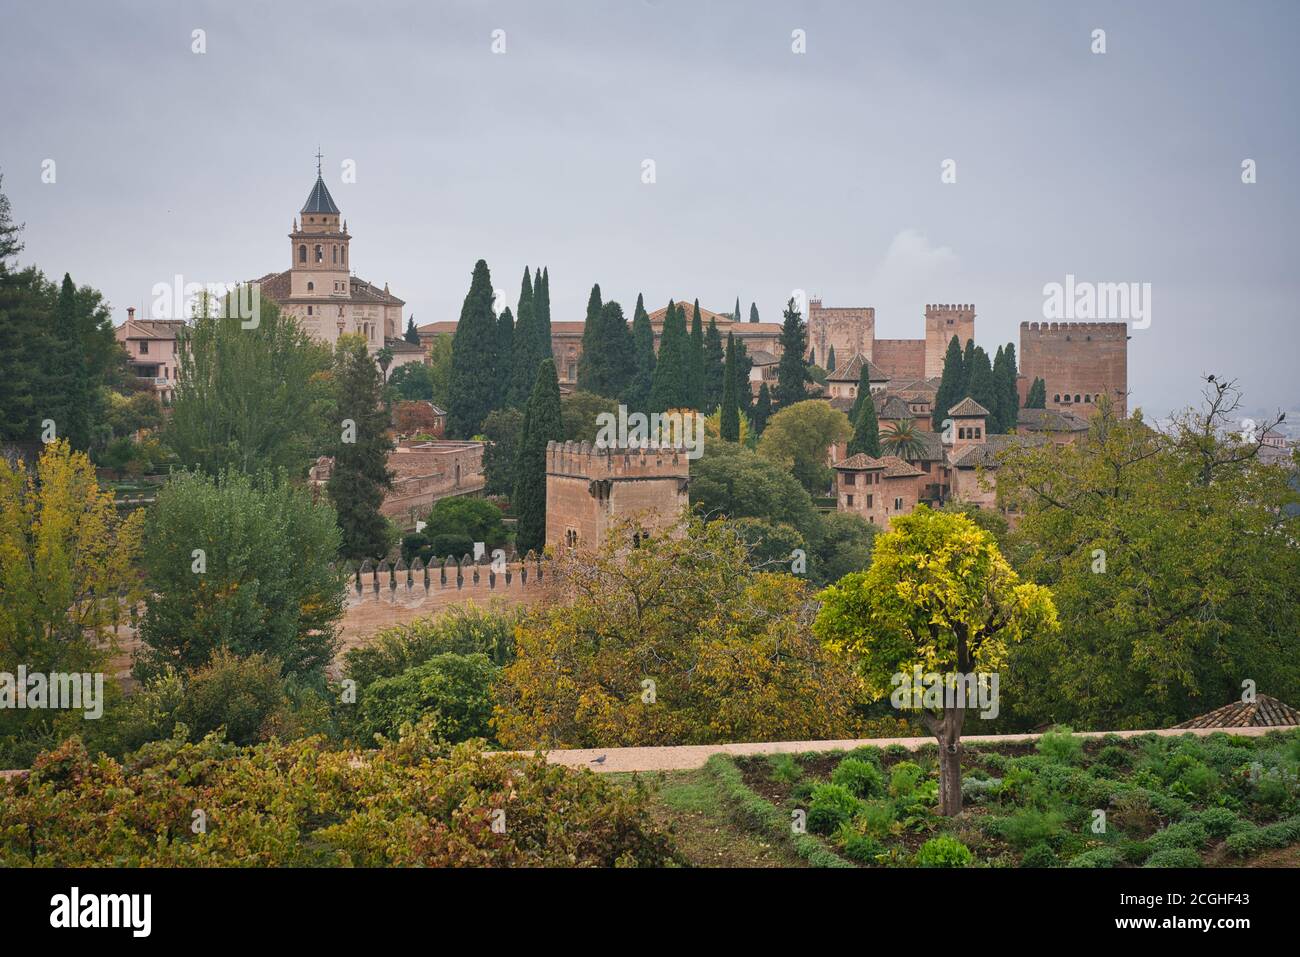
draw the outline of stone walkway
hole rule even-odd
[[[714,754],[745,755],[788,753],[846,751],[861,746],[885,747],[897,744],[912,750],[935,741],[934,737],[914,737],[813,741],[743,743],[665,747],[640,747],[597,749],[554,750],[544,753],[549,762],[570,767],[587,767],[599,772],[643,772],[689,770],[698,769]],[[1285,731],[1289,728],[1250,727],[1246,728],[1216,729],[1097,732],[1075,732],[1076,737],[1101,737],[1109,733],[1125,738],[1153,733],[1162,736],[1190,734],[1205,736],[1220,731],[1241,736],[1260,736],[1272,731]],[[1040,734],[964,735],[962,740],[965,744],[1026,742],[1039,740]]]

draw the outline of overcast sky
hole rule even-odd
[[[686,0],[367,3],[95,3],[6,4],[0,41],[0,168],[16,219],[26,223],[24,260],[103,290],[119,323],[163,281],[231,282],[289,268],[288,232],[313,183],[319,144],[329,187],[351,229],[354,272],[400,295],[418,323],[457,318],[475,260],[483,257],[513,304],[525,264],[550,266],[554,320],[581,319],[592,282],[630,311],[639,291],[652,309],[683,296],[717,311],[756,301],[763,319],[776,321],[791,290],[804,289],[831,305],[874,305],[879,337],[921,338],[926,302],[974,302],[981,345],[1018,341],[1018,323],[1043,319],[1043,286],[1072,274],[1082,281],[1152,283],[1151,323],[1129,342],[1131,402],[1157,414],[1194,400],[1203,370],[1241,379],[1249,408],[1300,408],[1298,302],[1300,3],[1282,2],[713,2]],[[1242,184],[1242,160],[1256,161],[1258,183]],[[941,163],[956,160],[956,184],[941,183]],[[1106,54],[1091,53],[1093,30],[1105,29]],[[356,161],[356,183],[341,183],[342,161]],[[206,31],[206,54],[192,53],[194,29]],[[806,32],[806,54],[792,53],[793,30]],[[643,160],[654,160],[656,183],[642,183]],[[56,182],[41,182],[44,160],[55,160]],[[504,30],[505,54],[493,54],[493,30]]]

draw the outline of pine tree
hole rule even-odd
[[[494,372],[493,381],[496,400],[493,408],[503,408],[508,406],[513,373],[514,339],[514,318],[508,306],[503,309],[497,321],[497,333],[496,366]]]
[[[720,435],[723,440],[738,443],[740,434],[739,410],[737,398],[738,392],[737,374],[738,370],[734,334],[728,333],[723,374],[723,388],[720,404]],[[716,333],[716,328],[711,322],[710,331]]]
[[[483,420],[492,409],[494,389],[484,386],[492,381],[498,336],[497,322],[492,310],[493,292],[489,269],[485,261],[480,259],[475,266],[470,289],[464,301],[452,344],[452,364],[449,384],[447,430],[449,437],[468,439],[480,431]]]
[[[560,441],[564,437],[558,379],[553,359],[547,358],[540,362],[535,385],[525,409],[518,454],[512,508],[517,517],[516,536],[516,550],[522,555],[531,551],[540,552],[546,544],[546,449],[548,441]]]
[[[1031,385],[1026,398],[1025,408],[1041,409],[1045,409],[1046,405],[1046,389],[1045,380],[1040,377],[1036,377]]]
[[[636,367],[635,344],[631,330],[619,302],[609,301],[602,306],[600,320],[602,344],[604,381],[598,394],[614,399],[618,398],[635,375]]]
[[[854,431],[846,450],[849,456],[861,453],[877,458],[881,455],[878,420],[873,399],[869,390],[861,404],[854,423]]]
[[[625,403],[634,411],[645,411],[648,406],[656,363],[653,328],[644,307],[643,296],[639,294],[632,324],[632,333],[634,345],[635,372],[625,398]]]
[[[704,338],[701,314],[698,298],[694,303],[689,344],[690,372],[690,408],[697,410],[703,408],[706,388]]]
[[[326,490],[335,508],[342,537],[339,555],[353,561],[382,558],[388,549],[387,522],[380,510],[386,492],[391,486],[391,475],[387,469],[387,456],[393,446],[388,433],[388,418],[382,404],[383,381],[378,368],[368,353],[365,341],[358,336],[346,336],[339,341],[335,357],[335,384],[338,415],[342,425],[331,451],[334,460]]]
[[[939,386],[936,393],[933,410],[933,425],[938,432],[940,425],[948,415],[948,411],[960,401],[964,394],[957,394],[963,391],[966,375],[963,364],[963,352],[958,338],[955,334],[948,344]]]
[[[765,428],[772,411],[770,394],[766,381],[760,385],[758,396],[755,402],[752,420],[755,435],[761,435]]]
[[[759,313],[755,303],[751,301],[751,305],[749,315],[749,323],[759,323]]]
[[[528,267],[525,267],[518,303],[512,346],[510,384],[506,394],[508,406],[521,408],[525,405],[531,392],[540,357],[538,350],[539,334],[535,306],[535,294]]]
[[[48,341],[47,377],[44,386],[45,400],[59,437],[66,438],[74,450],[85,451],[90,445],[94,405],[94,396],[87,366],[83,337],[83,327],[76,288],[69,275],[65,273],[56,303],[50,337]]]
[[[705,392],[702,410],[707,414],[711,414],[713,410],[719,408],[723,398],[727,373],[726,369],[724,351],[720,334],[715,321],[711,319],[705,335],[704,353],[705,365]]]
[[[536,354],[538,361],[553,356],[551,325],[551,303],[549,289],[549,269],[544,267],[539,283],[540,291],[535,290],[535,314],[538,342],[538,346]]]
[[[777,384],[773,401],[779,407],[784,409],[806,398],[805,383],[811,380],[804,358],[808,350],[805,325],[795,300],[791,298],[784,313],[783,326],[780,338],[782,353],[778,364]]]
[[[593,284],[588,302],[582,340],[582,353],[578,360],[577,383],[579,389],[601,395],[606,394],[608,375],[608,358],[605,353],[605,337],[603,333],[601,292],[598,284]]]
[[[670,301],[664,320],[648,405],[650,412],[658,412],[689,407],[689,337],[686,330],[684,308],[676,305]]]
[[[1002,386],[1005,395],[1004,406],[1003,432],[1009,431],[1017,426],[1019,407],[1017,356],[1014,343],[1009,342],[1004,349],[1004,375]]]
[[[827,372],[834,372],[836,368],[836,357],[834,347],[832,344],[829,349],[827,364]]]

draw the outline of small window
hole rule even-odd
[[[148,354],[148,341],[141,340],[139,344],[139,353],[142,355]]]
[[[982,432],[982,427],[974,427],[974,438],[980,440]]]
[[[338,263],[339,246],[333,244],[332,249],[332,262],[336,264]]]
[[[902,511],[903,507],[903,499],[900,497],[896,497],[894,501],[894,511]]]
[[[1093,399],[1091,394],[1084,394],[1084,403],[1091,403]]]
[[[299,246],[299,263],[307,263],[307,246],[303,244]]]
[[[319,263],[323,263],[323,244],[315,244],[315,262]]]
[[[314,282],[309,281],[307,284],[307,291],[314,291]]]
[[[309,304],[307,307],[307,315],[309,316],[313,315],[313,307]]]
[[[1074,402],[1078,404],[1081,400],[1081,399],[1079,394],[1075,394],[1074,397]]]
[[[1061,395],[1059,394],[1055,394],[1054,397],[1054,402],[1056,403],[1060,403],[1061,401]]]
[[[851,493],[846,496],[846,505],[851,508],[854,504],[854,497]]]
[[[853,472],[849,472],[843,474],[844,484],[849,485],[854,485],[856,476]]]
[[[873,507],[873,494],[868,494],[866,498],[867,499],[866,504],[867,508],[869,509]]]

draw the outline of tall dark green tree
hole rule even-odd
[[[753,359],[749,354],[745,342],[741,339],[736,340],[736,350],[737,358],[736,362],[737,374],[736,378],[738,393],[738,405],[743,415],[751,413],[754,399],[750,386]]]
[[[507,394],[507,405],[522,408],[530,396],[540,359],[539,348],[539,322],[536,317],[534,289],[529,270],[525,266],[516,314],[516,320],[512,342],[512,363],[510,385]]]
[[[45,347],[50,326],[50,314],[44,288],[47,284],[34,267],[11,273],[0,263],[0,370],[0,438],[12,441],[35,442],[40,434],[39,422],[45,415],[38,415],[37,403],[45,394],[42,366],[47,359]]]
[[[751,302],[749,317],[749,323],[759,323],[759,313],[755,303]]]
[[[720,402],[720,435],[723,440],[733,442],[739,441],[740,433],[740,413],[737,399],[738,389],[737,377],[738,371],[734,334],[728,333],[723,374],[723,390]],[[716,333],[716,326],[711,323],[710,328],[711,332]]]
[[[998,391],[988,354],[978,345],[973,352],[972,365],[967,392],[970,397],[994,414],[998,401]]]
[[[959,389],[958,401],[969,394],[971,378],[975,367],[975,352],[977,348],[972,340],[967,340],[964,345],[962,370],[963,376]]]
[[[408,323],[405,331],[403,337],[409,344],[420,345],[420,340],[418,331],[414,321],[414,316],[408,317]]]
[[[538,360],[553,356],[551,332],[551,309],[549,287],[549,269],[544,267],[536,292],[535,314],[538,340],[538,347],[537,356]]]
[[[829,349],[826,368],[828,372],[834,372],[836,368],[836,357],[834,347],[832,344]]]
[[[812,379],[804,359],[808,351],[807,334],[805,323],[793,296],[787,303],[780,340],[782,351],[777,370],[777,384],[773,401],[779,408],[786,408],[808,397],[804,385]]]
[[[948,344],[939,386],[937,388],[933,411],[933,422],[935,430],[940,430],[942,421],[947,417],[948,410],[959,402],[963,398],[966,378],[962,348],[958,338],[955,334]]]
[[[1004,365],[1001,382],[1001,386],[1004,395],[1003,406],[1003,431],[1005,432],[1015,428],[1018,422],[1019,402],[1017,356],[1014,342],[1009,342],[1004,349]]]
[[[634,411],[645,411],[648,407],[656,363],[653,326],[644,307],[643,296],[639,294],[632,324],[635,365],[634,375],[623,400]]]
[[[604,379],[601,390],[597,394],[613,399],[619,398],[635,375],[636,367],[635,343],[632,331],[619,303],[611,300],[602,306],[600,320],[602,340],[601,347],[604,357],[602,364]]]
[[[727,373],[726,358],[720,334],[715,321],[711,319],[705,334],[704,351],[705,373],[705,393],[702,411],[708,414],[719,407],[722,401]]]
[[[489,385],[496,370],[494,366],[497,350],[498,328],[493,309],[493,291],[489,269],[485,261],[480,259],[475,265],[470,289],[464,301],[453,341],[448,404],[447,433],[452,437],[465,439],[479,433],[482,423],[494,405],[494,389]]]
[[[600,395],[605,395],[609,376],[608,361],[603,325],[601,289],[598,284],[593,284],[588,301],[582,340],[582,353],[578,360],[577,383],[578,389]]]
[[[1006,424],[1008,411],[1006,407],[1007,399],[1004,383],[1006,372],[1006,361],[1004,347],[999,344],[992,363],[992,374],[994,386],[994,405],[990,408],[991,416],[986,422],[986,428],[989,433],[1003,433],[1007,431]]]
[[[363,338],[345,335],[338,343],[335,359],[335,384],[340,428],[330,451],[334,460],[327,486],[327,492],[335,508],[341,534],[340,555],[354,561],[383,558],[389,547],[387,523],[380,510],[386,492],[391,486],[392,477],[387,468],[387,457],[393,446],[388,431],[389,421],[382,402],[384,382]]]
[[[690,408],[703,409],[706,386],[704,335],[699,302],[697,298],[694,302],[689,341]]]
[[[670,301],[664,320],[659,350],[653,375],[648,411],[657,412],[690,407],[690,374],[689,335],[686,329],[684,308]]]
[[[54,421],[58,436],[68,439],[74,449],[85,451],[90,443],[94,398],[87,368],[76,288],[69,275],[65,274],[57,299],[49,341],[44,392],[46,415]]]
[[[766,381],[760,385],[759,393],[755,402],[752,417],[753,430],[756,435],[761,435],[772,413],[772,407],[770,393]]]
[[[873,399],[868,390],[861,403],[854,424],[854,432],[847,446],[847,454],[851,456],[858,453],[865,453],[873,457],[879,457],[881,453],[878,420]]]
[[[1040,377],[1035,377],[1027,394],[1025,408],[1040,409],[1045,409],[1046,403],[1046,387],[1045,380]]]
[[[871,397],[870,371],[869,366],[864,362],[861,368],[854,401],[849,414],[849,422],[856,424],[864,402]]]
[[[735,322],[742,322],[741,306],[739,298],[737,295],[734,309],[733,318]]]
[[[522,556],[531,551],[540,552],[545,545],[546,527],[546,450],[547,442],[563,440],[562,412],[557,373],[552,358],[541,360],[534,388],[525,409],[516,466],[516,476],[512,507],[517,517],[516,549]]]
[[[513,376],[514,334],[514,318],[510,308],[505,306],[497,320],[496,364],[493,384],[496,400],[493,408],[501,408],[509,405],[511,385]]]

